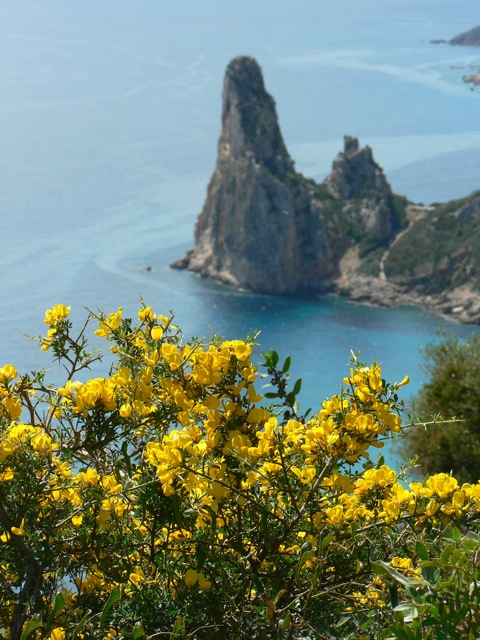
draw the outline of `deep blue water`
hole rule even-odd
[[[479,92],[460,80],[480,59],[480,50],[431,44],[429,40],[450,37],[477,24],[478,10],[472,0],[336,0],[243,0],[184,0],[180,3],[146,0],[43,0],[0,0],[0,362],[13,362],[21,371],[48,365],[48,358],[21,334],[42,334],[44,310],[59,302],[72,305],[74,319],[85,317],[83,306],[136,314],[140,295],[160,313],[173,309],[187,335],[208,335],[211,329],[228,337],[240,337],[253,330],[261,330],[259,352],[275,348],[283,355],[294,355],[293,375],[304,377],[302,404],[316,408],[326,396],[339,390],[352,350],[382,363],[388,378],[400,379],[408,372],[413,380],[405,398],[418,389],[423,379],[419,349],[435,337],[440,326],[466,337],[473,329],[448,323],[429,313],[413,308],[382,310],[355,306],[336,299],[297,301],[237,293],[167,266],[193,244],[193,229],[215,162],[220,123],[220,99],[224,70],[233,55],[253,54],[261,64],[268,90],[274,95],[285,140],[298,169],[316,180],[325,178],[346,134],[358,136],[362,144],[370,144],[395,191],[424,204],[462,196],[480,187]]]

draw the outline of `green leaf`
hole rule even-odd
[[[292,392],[295,396],[298,395],[301,389],[302,384],[302,380],[300,377],[295,383],[294,387],[292,391]]]
[[[181,617],[177,617],[170,638],[173,640],[176,638],[185,631],[185,622],[183,618]]]
[[[467,539],[466,539],[462,541],[462,545],[466,550],[470,551],[474,551],[479,548],[478,547],[479,545],[478,541]]]
[[[26,625],[23,631],[21,638],[21,640],[26,640],[31,634],[34,631],[42,624],[40,620],[34,618],[29,621]]]
[[[146,636],[146,633],[141,623],[136,623],[136,624],[133,630],[132,636],[132,640],[138,640]]]
[[[266,398],[272,399],[275,398],[279,398],[278,393],[272,392],[268,392],[264,394],[265,399]]]
[[[287,357],[284,362],[281,373],[284,374],[285,374],[289,371],[291,364],[291,356],[287,356]]]
[[[455,546],[452,542],[452,544],[447,545],[440,555],[440,560],[442,563],[446,563],[454,551],[455,550]]]
[[[328,534],[319,540],[318,549],[318,554],[319,556],[323,556],[327,547],[334,538],[334,534],[332,533],[328,533]]]
[[[108,613],[111,608],[121,597],[121,590],[118,586],[113,589],[108,598],[100,618],[100,627],[103,628],[105,624]]]
[[[297,565],[296,572],[296,581],[299,582],[301,570],[306,562],[315,555],[315,551],[312,549],[311,544],[308,542],[302,546],[302,552]]]
[[[428,560],[429,556],[428,551],[426,547],[421,541],[417,540],[415,547],[415,552],[421,560]]]
[[[459,528],[458,527],[454,527],[451,532],[450,536],[449,537],[455,541],[457,541],[461,538],[462,534]]]
[[[80,621],[76,627],[73,632],[72,639],[72,640],[76,640],[78,632],[79,634],[81,630],[82,630],[86,623],[91,613],[91,610],[87,610],[87,611],[85,615]]]
[[[405,587],[416,586],[414,587],[425,585],[424,581],[417,579],[408,578],[401,573],[396,570],[388,564],[382,561],[372,562],[371,565],[373,570],[375,574],[379,575],[390,576]]]
[[[282,638],[286,637],[285,634],[287,630],[291,627],[291,617],[290,613],[287,613],[286,617],[284,619],[280,619],[278,623],[278,638]],[[289,636],[290,638],[290,633]]]
[[[265,361],[266,366],[270,368],[274,368],[278,363],[279,359],[278,353],[274,350],[271,350],[270,352],[262,354],[263,357]]]
[[[47,626],[50,626],[59,613],[62,611],[65,605],[65,601],[64,596],[60,593],[58,593],[55,599],[54,605],[52,610],[48,618],[47,622]]]
[[[316,589],[318,585],[318,579],[316,575],[312,572],[310,572],[307,574],[307,578],[310,583],[314,589]]]

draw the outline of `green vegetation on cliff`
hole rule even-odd
[[[478,289],[480,284],[480,192],[475,192],[469,197],[425,209],[413,223],[405,234],[392,244],[385,265],[386,276],[393,282],[413,288],[425,294],[436,294],[465,285]]]

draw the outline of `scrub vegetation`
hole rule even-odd
[[[289,380],[290,358],[281,363],[276,352],[265,353],[262,367],[255,364],[255,336],[244,340],[186,340],[170,316],[158,315],[143,304],[135,321],[124,317],[121,309],[109,314],[89,312],[85,325],[75,332],[66,305],[57,305],[46,312],[47,335],[38,338],[39,346],[65,367],[62,385],[48,383],[46,371],[20,375],[11,363],[0,367],[0,636],[11,640],[212,639],[442,638],[478,638],[480,631],[479,519],[480,483],[461,483],[447,472],[435,472],[422,482],[408,481],[409,468],[394,470],[378,454],[386,439],[402,437],[404,413],[398,390],[409,381],[386,382],[377,363],[367,366],[354,357],[338,394],[324,401],[317,413],[302,415],[296,401],[302,382]],[[87,335],[93,322],[96,336],[107,343],[115,361],[106,377],[89,377],[89,368],[102,354],[90,348]]]

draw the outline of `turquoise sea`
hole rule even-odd
[[[0,0],[0,362],[13,362],[21,371],[48,366],[48,359],[22,333],[42,334],[44,310],[59,302],[71,305],[73,318],[80,321],[85,315],[84,307],[112,311],[123,305],[126,314],[136,314],[140,295],[159,312],[174,310],[187,335],[208,335],[211,329],[232,339],[258,329],[261,352],[275,347],[282,355],[293,354],[293,376],[303,376],[302,405],[316,408],[326,396],[339,390],[352,350],[382,363],[387,378],[400,379],[409,372],[413,384],[404,393],[406,400],[423,382],[419,349],[435,338],[440,327],[465,337],[472,331],[415,308],[383,310],[355,306],[333,298],[295,301],[238,293],[186,273],[170,270],[168,265],[193,245],[193,230],[215,162],[220,123],[222,77],[230,58],[240,54],[254,55],[262,67],[267,88],[275,97],[282,131],[298,170],[319,181],[326,177],[347,133],[370,145],[395,191],[424,204],[461,197],[480,187],[480,91],[462,82],[462,76],[480,64],[480,50],[430,44],[432,39],[449,38],[478,24],[478,7],[472,0],[300,0],[184,0],[175,3],[162,0]]]

